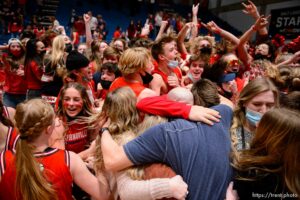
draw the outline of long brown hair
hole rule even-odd
[[[55,116],[54,112],[51,105],[40,99],[32,99],[27,102],[19,104],[16,109],[15,119],[17,128],[18,128],[21,139],[18,141],[16,151],[16,191],[18,191],[23,200],[38,200],[42,199],[49,200],[57,199],[55,191],[47,181],[40,170],[39,165],[35,158],[34,159],[33,151],[35,147],[30,143],[38,138],[46,128],[52,124]]]
[[[282,109],[274,108],[264,114],[256,130],[256,133],[249,150],[243,150],[239,156],[234,157],[233,163],[233,167],[240,171],[252,172],[253,177],[237,177],[241,179],[253,179],[274,173],[281,175],[290,191],[296,194],[300,194],[300,144],[300,114],[299,112],[286,109]]]
[[[87,91],[85,87],[79,83],[75,82],[71,82],[64,85],[61,91],[61,93],[58,104],[57,111],[56,113],[58,117],[62,118],[66,116],[66,113],[64,109],[63,108],[63,99],[65,95],[66,90],[70,88],[74,88],[75,89],[79,92],[81,97],[83,101],[83,106],[81,114],[81,116],[85,116],[86,117],[90,116],[93,112],[92,108],[92,104],[88,96],[88,95]]]
[[[231,134],[231,138],[234,147],[237,143],[237,137],[236,132],[238,127],[244,126],[246,123],[246,116],[245,118],[246,113],[244,105],[248,102],[253,98],[262,92],[271,91],[273,92],[274,96],[275,107],[279,106],[279,93],[276,87],[270,79],[266,78],[256,78],[250,82],[244,87],[239,96],[239,98],[236,106],[234,112],[232,125],[230,130]]]

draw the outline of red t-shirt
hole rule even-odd
[[[128,82],[123,78],[125,77],[119,77],[113,81],[109,89],[109,92],[113,91],[118,88],[127,86],[131,88],[134,92],[136,95],[137,98],[141,92],[146,88],[142,83],[138,82]]]
[[[44,176],[56,191],[59,200],[73,200],[72,195],[72,176],[69,169],[70,163],[70,156],[68,151],[61,150],[57,149],[50,149],[49,151],[35,154],[34,155],[38,163],[40,163],[44,168],[43,172]],[[15,166],[16,159],[14,154],[10,151],[3,151],[0,155],[1,160],[0,164],[1,170],[1,176],[2,174],[0,185],[0,199],[3,200],[22,199],[15,190],[14,186],[16,181],[16,164]]]

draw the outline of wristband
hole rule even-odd
[[[104,127],[100,129],[99,133],[101,134],[105,131],[109,131],[109,128],[108,127]]]
[[[257,30],[253,24],[251,27],[251,30],[256,31],[257,31]]]
[[[219,29],[216,29],[215,34],[221,35],[221,29],[217,28]]]

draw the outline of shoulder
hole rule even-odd
[[[166,129],[167,130],[172,130],[181,131],[185,129],[191,129],[197,127],[197,123],[193,121],[185,120],[187,119],[178,118],[173,120],[172,120],[166,123],[161,124],[162,128]]]
[[[229,115],[232,116],[233,110],[232,112],[232,108],[227,105],[223,104],[221,104],[211,107],[213,109],[220,112],[221,116],[225,115]]]
[[[153,81],[160,82],[158,81],[163,81],[163,79],[161,75],[157,73],[153,73],[155,74],[152,74],[153,78]]]
[[[219,105],[211,107],[213,109],[219,112],[221,116],[221,123],[222,121],[225,126],[225,124],[229,126],[231,125],[232,118],[233,116],[233,112],[232,108],[231,108],[228,106],[224,104],[219,104]]]
[[[141,99],[143,99],[149,97],[153,97],[158,95],[152,90],[148,88],[145,88],[139,95],[137,98],[138,103]]]

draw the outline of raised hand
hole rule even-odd
[[[206,24],[203,23],[201,24],[211,32],[218,34],[220,34],[221,30],[221,28],[213,21],[211,21]]]
[[[88,14],[84,14],[83,17],[83,18],[86,23],[89,22],[90,22],[91,18]]]
[[[145,36],[149,35],[150,31],[150,25],[147,23],[145,23],[145,24],[141,31],[141,36]]]
[[[192,14],[195,16],[199,15],[198,14],[199,7],[199,3],[196,5],[193,4],[192,9]]]
[[[258,18],[253,26],[254,31],[255,30],[258,30],[266,27],[268,23],[268,19],[270,18],[270,15],[266,17],[263,15]]]
[[[179,81],[176,75],[174,74],[167,77],[167,79],[168,85],[172,87],[178,87],[179,85]]]
[[[162,21],[161,23],[161,27],[165,28],[168,24],[168,21]]]
[[[244,3],[241,4],[245,7],[244,8],[243,12],[248,15],[250,15],[255,18],[261,17],[260,16],[260,15],[255,4],[252,1],[248,0],[249,5],[248,3],[248,5]]]

